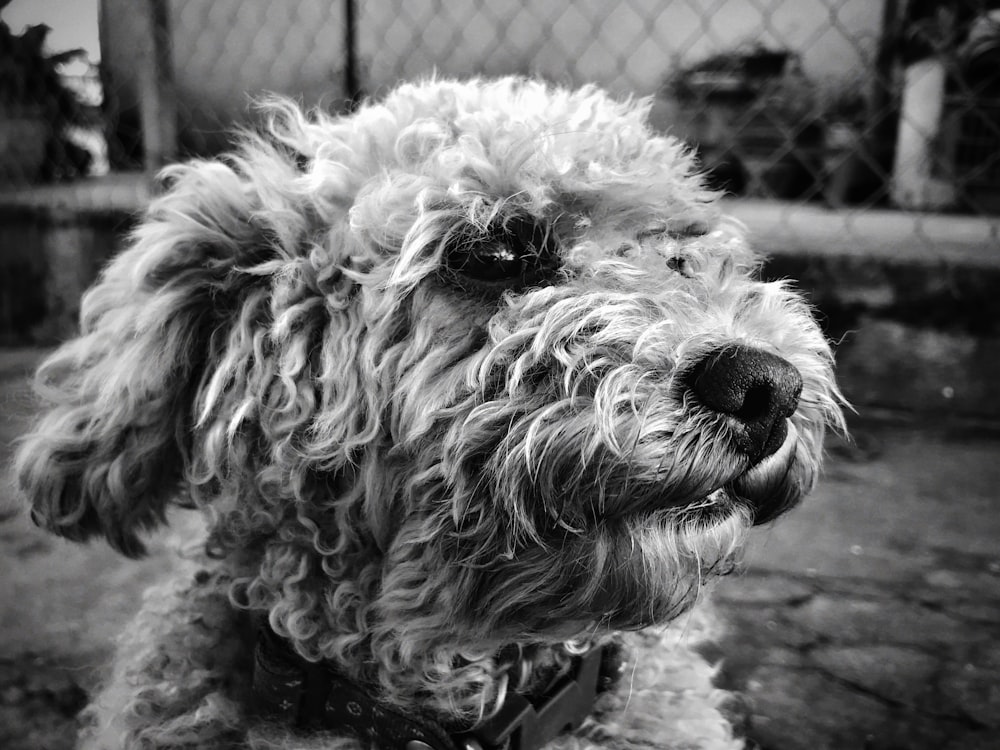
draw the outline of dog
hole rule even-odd
[[[648,129],[644,101],[618,101],[594,86],[571,90],[525,78],[409,83],[343,117],[307,112],[280,98],[265,102],[263,124],[227,156],[172,166],[129,242],[81,302],[81,333],[42,363],[37,380],[47,406],[18,449],[17,474],[37,525],[75,541],[101,536],[128,557],[144,554],[143,537],[185,507],[203,512],[206,533],[145,600],[120,642],[105,687],[85,714],[82,745],[91,748],[384,748],[388,750],[533,750],[537,748],[735,748],[743,745],[729,718],[731,695],[711,683],[716,667],[697,650],[719,630],[711,611],[686,616],[709,581],[734,569],[748,530],[792,508],[817,480],[825,429],[843,427],[831,350],[804,299],[785,282],[764,282],[740,224],[725,218],[687,146]]]

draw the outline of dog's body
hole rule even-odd
[[[720,711],[725,695],[711,686],[712,667],[692,650],[711,618],[677,620],[689,632],[660,628],[691,607],[703,582],[729,569],[747,528],[782,513],[810,489],[818,469],[824,428],[841,420],[829,349],[804,303],[784,285],[754,279],[756,259],[701,186],[683,146],[647,131],[642,105],[616,103],[592,87],[573,92],[507,78],[496,82],[411,84],[346,118],[305,117],[289,104],[273,103],[268,127],[228,160],[176,166],[133,239],[84,299],[82,335],[49,358],[40,377],[52,407],[21,446],[17,469],[37,522],[73,540],[100,534],[125,554],[142,553],[138,532],[160,524],[171,501],[201,507],[209,518],[208,552],[150,595],[123,641],[107,688],[92,707],[88,747],[335,747],[359,742],[344,727],[277,719],[256,707],[261,627],[306,665],[322,663],[389,710],[422,717],[467,738],[519,694],[537,697],[585,663],[575,653],[623,643],[624,668],[580,726],[553,742],[582,747],[739,747]]]

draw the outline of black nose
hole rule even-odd
[[[727,345],[711,352],[686,373],[685,383],[703,407],[734,418],[733,430],[736,440],[736,448],[757,462],[778,450],[787,435],[786,418],[792,415],[797,407],[802,387],[802,376],[792,364],[778,356],[766,351],[743,345]]]

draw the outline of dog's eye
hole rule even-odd
[[[666,264],[669,269],[687,278],[692,278],[695,274],[689,259],[682,255],[674,255],[666,259]]]
[[[671,220],[654,224],[638,232],[636,237],[640,241],[649,238],[656,238],[665,237],[675,240],[685,240],[703,236],[710,230],[707,224],[697,221],[671,219]]]
[[[495,239],[473,245],[454,259],[457,263],[453,265],[454,269],[469,277],[484,281],[498,281],[520,277],[524,269],[524,258],[508,243],[499,239]]]
[[[466,237],[446,250],[445,264],[453,274],[476,283],[521,288],[542,283],[558,268],[559,264],[554,238],[542,227],[529,220],[512,218],[492,230],[484,237]]]
[[[665,234],[672,239],[683,240],[704,236],[708,233],[709,229],[708,225],[702,222],[696,221],[677,221],[670,224],[665,230]]]

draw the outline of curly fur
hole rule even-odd
[[[513,668],[496,655],[512,643],[541,661],[565,661],[568,646],[669,622],[692,606],[704,581],[728,570],[755,513],[723,486],[755,499],[758,513],[775,516],[810,490],[819,467],[823,429],[841,422],[830,352],[806,305],[787,285],[756,280],[756,258],[701,184],[688,149],[647,129],[645,102],[616,102],[591,86],[573,92],[521,79],[410,84],[344,118],[302,112],[284,100],[265,104],[266,126],[225,159],[172,166],[139,229],[83,300],[80,336],[59,349],[40,369],[38,383],[50,407],[20,447],[17,470],[37,523],[74,540],[102,535],[125,555],[142,554],[141,533],[160,524],[170,503],[196,505],[210,518],[205,570],[193,585],[180,573],[170,588],[153,594],[125,639],[91,736],[93,747],[333,747],[349,739],[310,738],[255,724],[240,702],[246,667],[238,611],[257,611],[308,660],[330,660],[352,677],[378,684],[385,700],[474,724],[497,709]],[[735,747],[706,664],[684,645],[647,633],[630,639],[638,655],[632,682],[565,747]],[[724,343],[748,343],[783,356],[803,377],[802,397],[783,448],[757,467],[733,448],[729,422],[695,403],[680,382],[687,367]],[[521,288],[471,280],[448,264],[450,256],[508,236],[526,223],[545,227],[531,242],[558,247],[559,266],[540,283]]]

